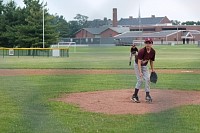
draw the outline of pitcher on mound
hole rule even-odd
[[[135,59],[134,65],[135,75],[136,73],[137,82],[135,86],[135,89],[131,99],[133,102],[140,103],[139,96],[138,98],[138,93],[142,86],[143,80],[145,83],[145,89],[146,95],[145,100],[148,102],[152,102],[152,99],[150,95],[150,75],[148,66],[147,65],[149,61],[150,63],[151,71],[154,72],[154,63],[156,51],[152,48],[153,42],[154,41],[150,38],[146,38],[144,42],[145,46],[139,50],[138,54]]]

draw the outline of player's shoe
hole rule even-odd
[[[131,100],[136,103],[140,103],[139,98],[137,95],[133,94]]]
[[[152,99],[150,95],[147,95],[145,99],[147,101],[145,102],[151,103],[152,101]]]

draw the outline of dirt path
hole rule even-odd
[[[106,70],[88,69],[0,69],[0,76],[7,76],[24,75],[57,75],[74,74],[129,74],[133,73],[134,75],[134,71],[133,69],[117,70]],[[182,73],[189,73],[200,74],[200,70],[196,69],[195,70],[177,69],[159,69],[155,71],[158,73],[169,73],[173,74]]]

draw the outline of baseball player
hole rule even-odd
[[[132,61],[132,57],[137,55],[138,51],[138,48],[137,48],[135,43],[134,42],[130,50],[130,55],[129,66],[130,66]]]
[[[143,81],[144,79],[145,84],[145,88],[146,96],[145,100],[148,102],[152,102],[152,99],[150,95],[150,77],[149,70],[147,66],[148,62],[150,62],[151,71],[154,72],[154,66],[153,61],[155,60],[155,56],[156,52],[155,51],[152,47],[153,43],[153,40],[150,38],[146,38],[144,42],[145,46],[139,50],[138,54],[135,59],[134,65],[135,75],[136,73],[137,82],[135,86],[135,90],[133,95],[132,96],[131,100],[137,103],[141,102],[139,100],[138,93],[140,88],[141,89]]]

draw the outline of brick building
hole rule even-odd
[[[118,22],[117,17],[117,8],[113,8],[113,19],[112,26],[104,26],[97,28],[84,28],[76,32],[76,38],[108,38],[112,37],[115,39],[125,38],[129,38],[131,37],[135,40],[137,41],[142,40],[146,37],[152,37],[155,41],[156,42],[160,44],[173,43],[185,44],[186,43],[198,43],[196,42],[200,40],[200,26],[194,26],[196,25],[191,26],[185,25],[172,25],[171,21],[165,16],[166,17],[157,17],[154,15],[150,16],[152,17],[140,18],[135,18],[131,17],[127,18],[121,18]]]
[[[76,38],[102,38],[113,37],[119,34],[121,34],[129,31],[131,30],[127,27],[101,27],[97,28],[84,28],[80,30],[76,33]]]

